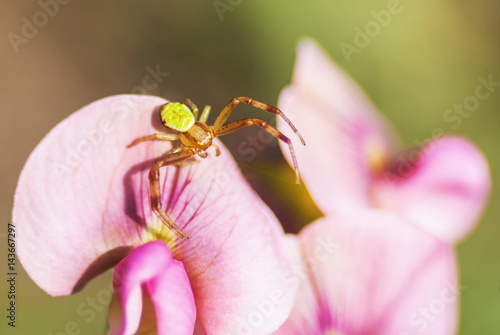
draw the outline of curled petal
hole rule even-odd
[[[297,301],[292,313],[278,334],[387,334],[453,334],[455,330],[459,289],[456,278],[456,267],[453,250],[447,245],[399,216],[377,211],[362,211],[355,214],[332,215],[321,219],[309,225],[299,236],[302,254],[304,272],[310,276],[314,290],[310,290],[307,285],[302,285],[298,296],[309,296],[305,299]],[[309,302],[314,300],[320,308],[316,309]]]
[[[147,320],[156,319],[156,324],[142,325],[142,327],[151,330],[156,334],[166,334],[192,335],[196,317],[196,310],[193,295],[187,275],[181,262],[173,260],[168,247],[162,241],[155,241],[138,247],[119,263],[114,270],[113,285],[121,310],[117,319],[111,322],[111,334],[136,334],[140,325],[141,317]],[[143,301],[146,297],[155,309],[148,312],[155,317],[145,318],[143,312]]]
[[[400,169],[408,172],[402,176],[397,174],[387,174],[378,181],[375,193],[381,206],[397,211],[407,216],[423,228],[450,243],[455,243],[465,237],[474,227],[485,206],[490,190],[490,180],[488,168],[485,158],[477,148],[465,139],[457,137],[445,137],[436,140],[424,147],[417,159],[404,162]]]
[[[292,119],[307,142],[307,147],[302,147],[299,142],[293,139],[303,180],[319,206],[326,213],[341,209],[355,208],[368,205],[370,201],[368,192],[373,176],[392,152],[396,142],[392,131],[386,122],[378,113],[360,89],[339,67],[334,64],[316,44],[311,41],[304,41],[299,46],[292,84],[281,93],[279,107]]]

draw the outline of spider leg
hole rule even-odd
[[[203,110],[201,115],[199,121],[203,123],[207,123],[206,122],[209,116],[211,109],[212,108],[208,105],[206,105]]]
[[[158,133],[154,134],[142,137],[135,140],[126,147],[129,148],[138,144],[145,141],[159,140],[168,141],[174,141],[179,139],[179,138],[178,134],[169,134]]]
[[[189,165],[196,163],[196,161],[194,157],[190,157],[186,159],[187,160],[177,162],[172,164],[179,167],[181,167]],[[181,146],[174,148],[166,152],[163,157],[167,157],[166,156],[174,153],[178,153],[185,150],[185,147]]]
[[[153,211],[168,228],[181,238],[189,238],[189,236],[180,230],[176,224],[161,208],[161,195],[159,177],[159,169],[164,166],[175,164],[178,164],[191,157],[196,153],[188,149],[170,153],[156,161],[151,168],[149,172],[151,206]]]
[[[187,166],[193,164],[197,162],[195,158],[194,157],[190,157],[185,160],[174,163],[174,165],[178,167],[182,167]],[[181,146],[179,146],[168,151],[164,156],[165,157],[168,155],[181,152],[185,150],[185,147]]]
[[[221,153],[220,149],[216,144],[212,143],[212,146],[215,148],[216,152],[216,156],[219,156]]]
[[[232,122],[228,124],[222,126],[215,131],[216,136],[224,135],[235,131],[247,126],[256,125],[263,129],[269,133],[276,138],[286,143],[289,147],[291,155],[295,173],[296,180],[296,184],[299,185],[300,181],[298,166],[292,144],[290,139],[283,134],[279,131],[270,125],[266,121],[259,119],[254,118],[252,119],[245,119]]]
[[[236,106],[240,103],[244,103],[268,112],[281,116],[287,123],[290,127],[297,135],[301,141],[304,146],[305,142],[304,140],[296,128],[292,123],[281,110],[265,103],[260,102],[248,97],[238,97],[233,99],[228,103],[217,117],[213,126],[214,130],[216,130],[221,127],[227,120],[230,115],[233,111]]]
[[[186,98],[186,103],[190,108],[192,111],[194,118],[197,119],[199,110],[198,111],[198,107],[188,98],[187,100]]]
[[[187,159],[184,161],[182,161],[174,164],[177,166],[180,167],[190,166],[188,165],[196,164],[197,162],[197,160],[193,157],[191,157]]]

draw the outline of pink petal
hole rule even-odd
[[[449,246],[396,215],[374,211],[362,211],[357,213],[325,217],[309,225],[299,236],[302,249],[303,264],[312,278],[317,303],[320,307],[319,311],[311,307],[310,303],[302,304],[302,300],[297,301],[292,314],[280,330],[287,329],[277,334],[323,334],[329,332],[344,334],[441,334],[453,334],[456,326],[458,295],[456,281],[456,267],[453,250]],[[300,292],[298,296],[310,295],[308,287],[303,285],[308,292]],[[295,325],[303,325],[297,329]]]
[[[446,241],[454,243],[464,238],[474,227],[485,206],[490,188],[490,179],[486,159],[477,148],[465,139],[457,137],[446,137],[434,141],[422,151],[418,160],[404,162],[406,166],[400,168],[409,170],[408,175],[387,174],[380,179],[375,192],[381,206],[397,211],[411,218],[423,228]]]
[[[64,120],[51,130],[32,152],[21,173],[18,183],[14,200],[13,219],[19,230],[19,243],[18,254],[24,267],[34,281],[51,295],[66,295],[78,290],[92,277],[118,262],[133,247],[142,243],[143,222],[137,222],[133,216],[127,215],[134,198],[126,177],[131,169],[143,160],[145,155],[138,155],[125,147],[139,134],[152,132],[150,112],[166,101],[160,98],[126,95],[102,99],[84,107]]]
[[[312,335],[314,334],[323,335],[323,333],[316,333],[312,330],[316,329],[319,331],[318,325],[320,321],[319,318],[322,313],[320,304],[318,302],[315,290],[316,290],[311,279],[312,273],[305,263],[302,254],[301,246],[299,238],[295,235],[288,235],[286,240],[288,247],[288,252],[289,256],[292,261],[292,265],[289,272],[286,277],[286,281],[290,289],[298,289],[293,309],[288,319],[277,331],[272,334],[277,335],[291,335],[295,334],[300,335],[305,334]]]
[[[119,261],[131,248],[153,239],[163,238],[167,240],[175,259],[182,261],[190,279],[195,297],[200,322],[207,333],[228,333],[243,327],[251,327],[255,334],[265,334],[277,328],[287,316],[292,306],[293,292],[284,293],[282,279],[288,267],[288,261],[281,241],[283,232],[279,222],[243,179],[236,165],[223,145],[217,141],[222,153],[220,157],[215,157],[215,152],[209,149],[209,157],[193,164],[179,168],[172,166],[162,169],[163,206],[179,227],[192,237],[187,241],[174,238],[150,211],[148,172],[152,162],[172,146],[167,142],[146,142],[129,149],[125,146],[138,137],[158,132],[151,120],[157,120],[157,108],[165,101],[159,98],[144,96],[116,96],[94,102],[66,119],[53,129],[32,153],[22,172],[16,193],[13,216],[20,233],[18,253],[24,266],[34,281],[50,294],[61,295],[72,293],[101,271]],[[62,168],[72,156],[73,151],[78,151],[83,142],[90,146],[74,166]],[[279,292],[283,293],[271,312],[262,313],[258,307]]]
[[[156,334],[185,334],[189,335],[193,334],[196,315],[194,299],[189,280],[181,262],[173,260],[168,247],[162,241],[155,241],[138,247],[134,250],[116,266],[113,279],[114,288],[121,307],[121,320],[116,320],[111,323],[111,334],[136,334],[140,325],[141,315],[143,311],[143,296],[147,296],[152,301],[154,308],[154,313],[157,323],[154,328]]]
[[[370,202],[368,190],[374,174],[387,157],[392,153],[395,141],[392,137],[392,131],[358,87],[338,66],[334,64],[316,44],[311,41],[305,41],[299,45],[292,85],[284,90],[280,96],[279,107],[292,119],[308,144],[305,148],[292,136],[302,177],[309,190],[322,210],[327,213],[341,208],[345,209],[353,207],[365,206]],[[288,148],[282,149],[287,154]]]

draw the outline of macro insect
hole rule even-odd
[[[159,169],[164,166],[171,165],[183,165],[184,161],[196,155],[202,158],[207,158],[207,149],[212,146],[216,151],[216,156],[220,156],[220,149],[213,143],[213,139],[219,136],[227,134],[248,126],[255,125],[263,129],[289,146],[295,173],[296,182],[297,186],[300,181],[298,167],[292,144],[289,138],[262,119],[254,118],[243,119],[224,124],[239,103],[244,103],[282,117],[297,135],[304,146],[305,141],[290,120],[277,108],[248,97],[239,97],[233,99],[225,106],[211,126],[206,124],[211,108],[207,104],[204,108],[198,120],[199,109],[191,100],[187,99],[185,104],[177,102],[170,102],[160,106],[159,115],[163,125],[168,128],[180,132],[175,134],[169,133],[158,133],[138,138],[126,147],[129,148],[145,141],[157,140],[170,141],[180,141],[180,146],[173,149],[157,160],[152,166],[149,172],[151,206],[153,211],[167,227],[180,237],[189,238],[161,208],[161,197],[159,177]]]

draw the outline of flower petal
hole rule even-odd
[[[147,296],[152,302],[157,323],[154,328],[156,334],[170,334],[189,335],[193,334],[196,316],[196,310],[193,295],[187,275],[181,262],[173,260],[168,247],[162,241],[154,241],[138,247],[134,250],[116,266],[113,278],[113,283],[117,298],[121,306],[121,320],[116,320],[111,323],[111,334],[136,334],[140,324],[141,316],[143,312],[143,296]]]
[[[101,270],[119,261],[133,247],[154,239],[166,239],[176,260],[182,261],[190,279],[196,301],[199,320],[206,332],[220,334],[233,332],[239,328],[251,328],[255,334],[265,334],[276,329],[286,318],[292,306],[293,292],[284,293],[282,278],[289,266],[282,241],[283,231],[275,217],[245,181],[227,150],[220,142],[216,141],[221,150],[219,158],[209,149],[209,157],[184,167],[169,166],[160,170],[163,208],[182,230],[192,237],[188,240],[177,239],[163,226],[152,212],[150,206],[148,172],[153,161],[171,148],[171,144],[160,141],[143,143],[129,149],[125,147],[136,138],[158,132],[151,120],[157,120],[158,107],[166,101],[159,98],[143,96],[116,96],[97,101],[69,117],[52,130],[33,152],[22,172],[17,190],[13,216],[20,229],[19,257],[33,280],[49,293],[59,295],[72,293]],[[264,313],[259,308],[271,298],[281,294],[279,301]]]
[[[132,247],[140,244],[142,228],[134,217],[127,215],[126,209],[132,201],[132,194],[126,190],[125,177],[132,166],[138,164],[138,157],[125,147],[139,134],[153,131],[150,119],[151,112],[166,101],[160,98],[142,96],[124,95],[102,99],[84,107],[61,122],[48,133],[31,154],[20,175],[14,199],[13,219],[19,230],[19,242],[18,255],[24,267],[34,281],[51,295],[66,295],[78,290],[92,277],[118,262]]]
[[[378,197],[378,201],[382,207],[397,211],[412,219],[423,228],[446,241],[454,243],[464,238],[474,227],[486,204],[490,189],[490,178],[486,160],[479,150],[467,140],[459,137],[445,137],[436,140],[422,149],[418,159],[406,161],[402,170],[408,170],[407,175],[399,176],[395,174],[386,175],[380,179],[374,192]]]
[[[286,241],[288,248],[288,253],[292,263],[290,270],[286,277],[286,281],[290,289],[298,289],[293,309],[288,319],[277,331],[272,334],[276,335],[281,335],[324,334],[319,332],[318,324],[320,323],[321,307],[318,302],[316,292],[311,279],[311,274],[302,256],[302,250],[299,238],[295,235],[288,235]],[[318,333],[311,330],[318,329]]]
[[[281,93],[279,106],[297,126],[307,143],[305,148],[292,136],[303,180],[319,206],[326,213],[342,208],[365,206],[369,203],[368,190],[373,176],[394,149],[395,142],[392,131],[358,87],[339,67],[334,64],[316,44],[311,41],[304,41],[299,46],[292,84]],[[287,156],[288,148],[281,147]]]
[[[453,250],[446,244],[398,216],[382,212],[364,211],[349,215],[345,214],[325,217],[309,225],[299,236],[303,252],[304,263],[315,288],[317,304],[321,307],[317,315],[310,315],[315,312],[312,308],[307,316],[302,312],[298,317],[314,320],[317,324],[304,323],[312,328],[295,330],[288,328],[287,334],[324,334],[330,332],[336,334],[420,334],[451,334],[455,331],[457,308],[456,268]],[[290,323],[301,324],[293,312],[283,327]]]
[[[195,168],[190,166],[180,170],[177,176],[177,186],[170,190],[169,200],[165,199],[163,203],[170,203],[172,217],[191,238],[186,241],[178,241],[171,246],[174,257],[184,263],[194,291],[199,319],[206,334],[220,334],[239,333],[266,334],[278,328],[290,312],[295,291],[287,289],[283,279],[289,267],[289,262],[283,242],[283,231],[276,218],[248,186],[238,181],[242,178],[239,171],[226,150],[221,147],[222,156],[212,160],[206,159],[198,163]],[[167,170],[166,184],[173,183],[174,174]]]

